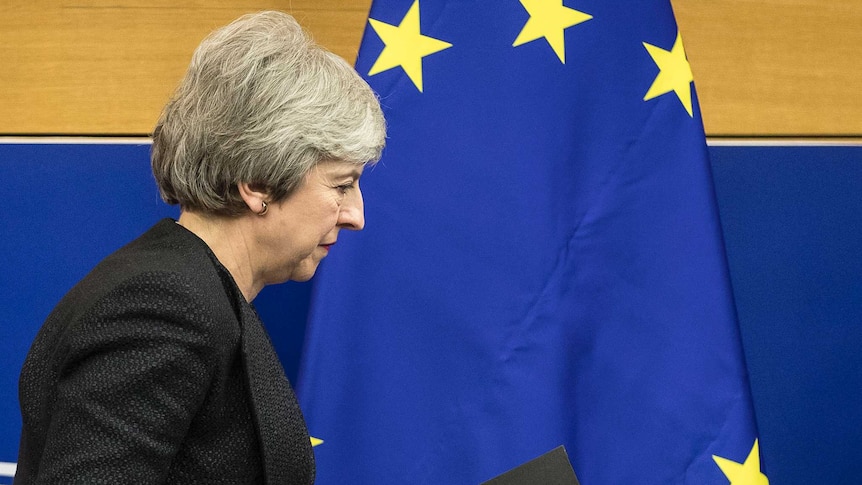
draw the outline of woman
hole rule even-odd
[[[64,297],[43,325],[24,363],[19,389],[23,426],[15,484],[46,483],[117,484],[149,483],[266,484],[312,484],[315,466],[308,433],[293,392],[251,303],[263,286],[289,280],[308,281],[343,229],[362,230],[364,219],[359,179],[365,165],[379,159],[386,131],[379,103],[368,86],[343,60],[313,44],[292,17],[272,11],[243,17],[210,35],[196,50],[185,78],[162,114],[153,134],[152,168],[163,199],[182,208],[178,221],[165,220],[102,262]]]

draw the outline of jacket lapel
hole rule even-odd
[[[248,380],[251,404],[259,437],[267,484],[273,485],[294,484],[311,484],[314,480],[314,459],[307,428],[295,395],[291,388],[267,334],[253,308],[247,304],[241,304],[242,353]]]

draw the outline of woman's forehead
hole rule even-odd
[[[315,164],[315,170],[322,174],[333,176],[351,176],[358,179],[361,175],[364,169],[364,165],[347,162],[339,160],[324,160]]]

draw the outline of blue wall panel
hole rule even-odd
[[[47,145],[0,145],[0,198],[3,202],[0,247],[4,263],[0,278],[0,441],[0,462],[15,462],[21,422],[17,400],[17,376],[30,343],[39,326],[59,299],[102,258],[146,229],[154,220],[177,212],[160,201],[149,167],[147,145]],[[9,483],[10,479],[0,476],[0,484]]]
[[[731,275],[761,437],[761,450],[773,484],[862,484],[862,349],[862,147],[839,147],[711,147],[711,157]]]
[[[791,147],[715,146],[710,149],[730,268],[759,424],[764,465],[773,484],[857,484],[862,478],[862,365],[862,219],[862,147]],[[3,202],[0,251],[6,263],[0,281],[0,462],[15,462],[21,422],[17,405],[17,377],[29,343],[54,304],[97,262],[163,217],[176,217],[177,210],[160,202],[149,168],[149,144],[0,144],[0,187]],[[295,378],[311,284],[290,283],[265,289],[255,302],[291,377]],[[0,485],[12,481],[0,473]]]

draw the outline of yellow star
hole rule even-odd
[[[314,437],[310,437],[310,440],[313,448],[323,443],[324,441],[320,439]]]
[[[420,31],[419,0],[416,0],[410,8],[405,16],[397,27],[374,19],[369,19],[369,23],[385,44],[385,47],[371,68],[368,75],[374,75],[398,66],[402,68],[421,93],[423,89],[422,68],[422,58],[450,47],[452,44],[427,36],[422,35]]]
[[[530,15],[530,17],[514,42],[513,47],[521,45],[544,37],[564,65],[565,62],[565,52],[564,33],[565,29],[593,18],[591,15],[563,6],[561,0],[519,0]]]
[[[660,70],[660,71],[644,98],[644,102],[669,92],[674,91],[690,116],[693,118],[691,89],[690,84],[693,80],[691,69],[686,57],[680,33],[678,33],[676,40],[670,52],[645,42],[643,44]]]
[[[713,455],[713,459],[725,475],[730,481],[730,485],[769,485],[768,479],[760,470],[759,446],[757,438],[750,452],[744,463],[741,464],[724,458]]]

